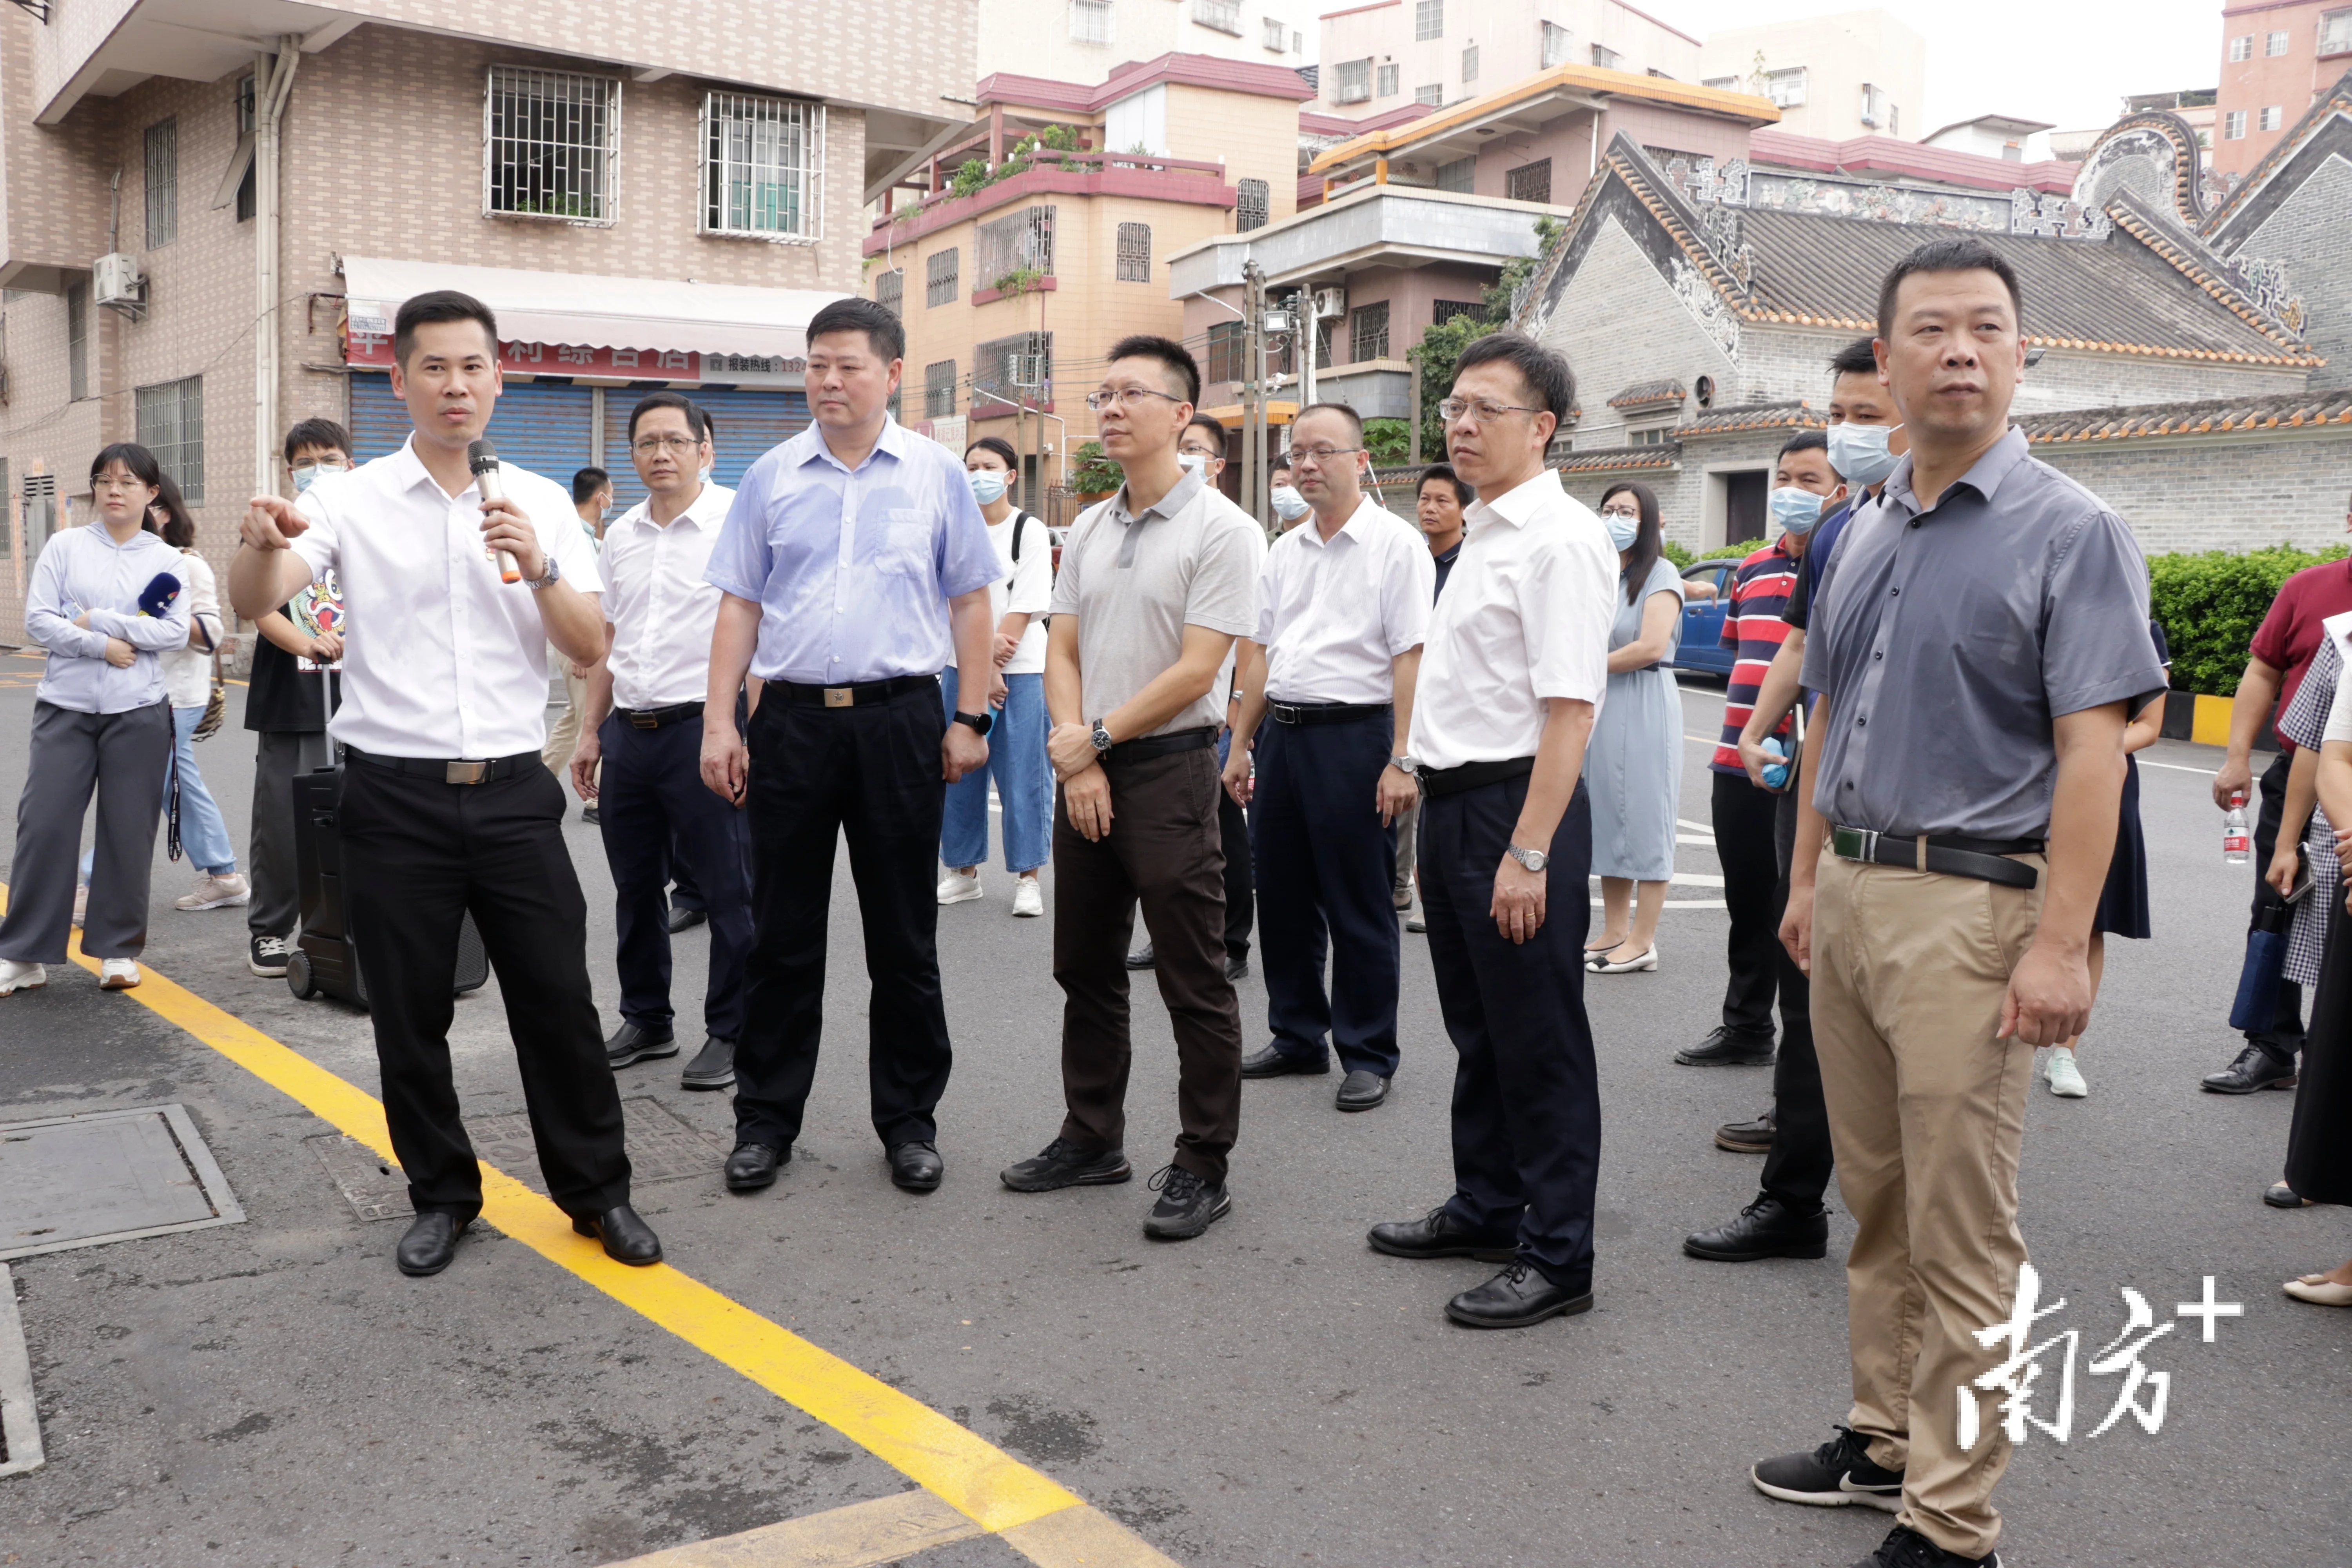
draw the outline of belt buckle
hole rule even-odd
[[[1277,722],[1295,725],[1300,722],[1298,708],[1295,705],[1269,700],[1268,709]]]
[[[467,785],[478,784],[485,781],[488,773],[489,764],[488,761],[449,761],[445,765],[445,783]]]
[[[847,687],[824,688],[824,705],[828,708],[847,708],[855,705],[854,689]]]
[[[627,715],[628,721],[633,727],[646,731],[656,730],[659,726],[659,721],[652,712],[642,710],[632,710]]]
[[[1874,862],[1879,836],[1877,831],[1842,826],[1833,827],[1832,847],[1834,854],[1840,858],[1861,862]]]

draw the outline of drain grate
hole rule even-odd
[[[184,1108],[173,1102],[0,1125],[0,1260],[146,1237],[244,1222],[246,1215]]]

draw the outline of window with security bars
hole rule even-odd
[[[163,469],[178,482],[184,500],[194,504],[204,500],[203,377],[195,376],[134,390],[134,439],[152,452]]]
[[[1541,24],[1540,52],[1540,67],[1547,68],[1566,64],[1570,58],[1570,35],[1569,29],[1549,21]]]
[[[1117,229],[1116,281],[1149,283],[1150,269],[1151,229],[1148,224],[1122,221]]]
[[[2226,110],[2223,117],[2225,141],[2243,139],[2246,133],[2246,111],[2242,110]]]
[[[1382,98],[1394,96],[1400,91],[1401,79],[1401,66],[1395,62],[1378,66],[1376,96]]]
[[[81,400],[89,396],[89,312],[90,299],[89,283],[78,281],[68,285],[65,292],[69,400]]]
[[[960,248],[952,247],[929,256],[926,263],[926,306],[929,308],[956,304],[960,287]]]
[[[485,213],[549,218],[585,225],[610,226],[615,219],[621,90],[619,79],[530,68],[495,67],[489,68],[485,107]]]
[[[1110,0],[1071,0],[1069,15],[1069,35],[1072,40],[1082,44],[1108,45],[1112,38],[1112,9]]]
[[[1244,364],[1244,330],[1242,322],[1223,321],[1212,324],[1207,334],[1204,380],[1209,383],[1239,382],[1247,379]]]
[[[1444,31],[1444,0],[1415,0],[1415,41],[1427,41],[1442,37]]]
[[[1443,104],[1443,84],[1428,84],[1416,89],[1414,94],[1415,102],[1434,107]]]
[[[926,364],[924,375],[924,417],[935,419],[953,416],[956,411],[956,362],[951,359]]]
[[[1027,331],[982,342],[975,349],[971,404],[976,408],[989,403],[1034,405],[1051,400],[1053,334],[1049,331]]]
[[[1264,179],[1245,178],[1235,183],[1237,195],[1235,212],[1236,232],[1247,232],[1265,226],[1269,220],[1270,185]]]
[[[1262,19],[1262,47],[1268,50],[1278,53],[1286,52],[1291,32],[1279,19],[1268,17]]]
[[[1807,101],[1807,71],[1804,67],[1768,72],[1766,79],[1766,95],[1778,108],[1802,107]]]
[[[2258,129],[2264,132],[2280,130],[2283,124],[2283,110],[2281,106],[2265,106],[2259,110]]]
[[[1486,306],[1477,302],[1438,300],[1433,302],[1433,325],[1442,325],[1455,318],[1464,316],[1479,317],[1485,313]]]
[[[1387,300],[1357,307],[1350,316],[1350,359],[1355,363],[1388,357],[1390,339],[1390,305]]]
[[[891,268],[877,274],[874,297],[876,301],[880,304],[895,317],[903,319],[903,299],[905,273],[903,268]]]
[[[707,93],[702,112],[703,180],[702,233],[785,240],[813,240],[822,237],[824,129],[823,105],[759,94]]]
[[[1055,207],[1047,205],[1026,208],[1004,217],[977,226],[975,288],[1002,288],[1006,280],[1024,272],[1051,277],[1055,270],[1054,244]]]
[[[144,181],[145,247],[152,248],[172,243],[176,237],[178,211],[177,193],[176,117],[169,118],[147,128],[144,134]]]
[[[22,481],[22,518],[25,556],[29,560],[37,557],[40,549],[57,531],[57,477],[52,474],[26,475]]]
[[[1336,63],[1334,68],[1335,88],[1333,101],[1344,104],[1369,100],[1371,95],[1373,60],[1367,58]]]
[[[1479,46],[1475,44],[1465,47],[1462,53],[1461,79],[1465,86],[1477,80],[1480,66],[1480,54]]]
[[[2291,46],[2290,34],[2284,30],[2273,30],[2266,35],[2265,57],[2282,57],[2288,53]]]
[[[1593,44],[1590,48],[1591,62],[1593,66],[1603,68],[1619,68],[1622,58],[1618,52],[1599,44]]]
[[[1243,29],[1240,0],[1193,0],[1193,19],[1199,25],[1236,37],[1241,36]]]
[[[1506,171],[1506,195],[1509,199],[1549,204],[1551,198],[1551,161],[1544,159]]]
[[[2246,61],[2252,58],[2252,35],[2243,35],[2231,37],[2229,44],[2228,59],[2233,63]]]

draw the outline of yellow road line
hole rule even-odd
[[[496,1168],[482,1165],[485,1221],[863,1447],[989,1532],[999,1533],[1042,1568],[1176,1568],[1169,1558],[1044,1474],[1021,1463],[949,1418],[666,1264],[639,1268],[614,1263],[593,1239],[579,1237],[556,1205]],[[378,1100],[142,963],[143,982],[130,996],[386,1159],[394,1158],[382,1106]],[[1093,1516],[1059,1531],[1026,1534],[1028,1527],[1066,1512]],[[73,961],[95,974],[100,963],[81,952],[78,932],[70,949]],[[0,912],[6,908],[7,888],[0,883]]]
[[[879,1568],[928,1550],[983,1533],[977,1525],[928,1493],[917,1490],[834,1509],[732,1535],[688,1544],[628,1560],[614,1568]]]

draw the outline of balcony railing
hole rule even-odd
[[[1054,170],[1084,174],[1098,174],[1108,171],[1136,172],[1224,183],[1228,169],[1221,163],[1177,158],[1145,153],[1058,152],[1046,150],[1034,156],[1024,167],[991,182],[991,185],[1003,184],[1025,173]],[[923,195],[915,203],[874,219],[872,228],[878,230],[959,197],[951,189],[943,189]],[[990,186],[983,186],[971,195],[983,195]],[[946,157],[942,157],[942,174],[948,173]]]

